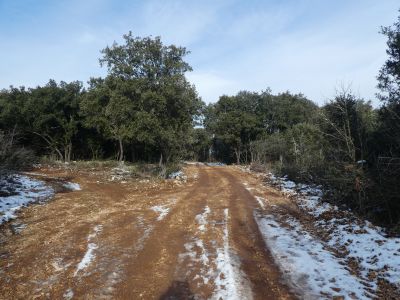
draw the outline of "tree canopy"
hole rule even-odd
[[[195,88],[185,79],[185,72],[190,71],[191,67],[184,60],[184,56],[188,54],[185,48],[173,46],[164,46],[159,37],[154,38],[148,37],[144,38],[134,37],[130,33],[124,36],[124,44],[120,45],[116,43],[102,50],[103,56],[100,60],[101,64],[107,66],[108,74],[105,79],[92,79],[87,93],[82,102],[81,109],[86,118],[86,126],[95,128],[111,139],[117,141],[119,146],[119,160],[124,160],[124,145],[128,143],[141,146],[159,153],[160,161],[164,160],[168,161],[172,156],[180,156],[184,151],[179,142],[193,126],[195,116],[199,114],[202,103],[197,94]]]

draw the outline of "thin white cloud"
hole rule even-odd
[[[204,38],[204,32],[219,20],[217,13],[223,3],[221,0],[220,4],[208,1],[164,1],[146,1],[141,11],[141,23],[137,25],[137,30],[145,34],[160,35],[169,42],[178,43],[188,46]]]

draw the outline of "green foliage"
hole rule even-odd
[[[119,146],[119,160],[124,160],[124,145],[135,145],[159,153],[160,163],[164,161],[175,160],[184,155],[184,141],[193,126],[194,119],[199,113],[202,103],[198,97],[194,87],[187,82],[184,73],[192,69],[182,58],[189,53],[183,48],[172,45],[164,46],[159,37],[134,38],[130,32],[128,35],[124,35],[124,44],[120,45],[114,43],[112,47],[107,47],[102,52],[104,57],[99,61],[108,68],[108,76],[104,79],[92,79],[88,92],[81,105],[82,112],[85,117],[85,125],[96,129],[107,137],[118,142]]]
[[[400,15],[397,21],[392,26],[382,27],[381,33],[387,37],[387,48],[386,52],[388,56],[388,58],[382,67],[379,73],[378,80],[378,87],[381,91],[380,97],[384,102],[393,104],[395,103],[399,104],[400,100],[400,32]]]
[[[269,93],[263,93],[256,111],[262,121],[263,127],[267,133],[273,133],[283,131],[297,124],[312,121],[318,108],[316,104],[306,98],[302,94],[293,95],[287,92],[274,96]]]
[[[384,152],[384,155],[398,157],[400,157],[400,74],[400,15],[397,21],[392,25],[394,26],[383,27],[381,33],[387,37],[387,50],[388,58],[381,69],[378,78],[378,88],[382,91],[378,96],[384,102],[379,114],[380,130],[382,134],[378,139],[380,144],[380,151]]]
[[[82,88],[82,83],[78,82],[67,83],[61,82],[59,86],[55,81],[51,80],[45,87],[39,87],[30,91],[30,96],[25,104],[25,117],[27,122],[33,133],[44,139],[52,151],[56,151],[59,155],[61,160],[70,161],[71,157],[73,138],[77,135],[80,119],[78,114],[79,108],[80,95]]]
[[[373,140],[376,159],[373,171],[373,180],[378,183],[368,191],[375,197],[381,200],[377,203],[373,203],[378,215],[383,219],[392,223],[397,222],[400,228],[400,203],[399,198],[400,188],[400,170],[399,166],[400,162],[400,15],[397,21],[391,26],[383,27],[381,32],[387,37],[387,53],[388,57],[381,69],[378,78],[378,87],[381,92],[378,96],[382,101],[383,105],[379,111],[378,118],[378,127]]]
[[[84,117],[84,124],[88,127],[94,127],[102,134],[108,138],[118,141],[120,146],[119,160],[123,160],[123,141],[133,136],[134,122],[134,104],[128,96],[130,94],[126,82],[118,78],[109,77],[104,80],[100,79],[93,79],[91,80],[89,89],[82,101],[81,106],[81,112]]]
[[[356,97],[347,91],[344,91],[339,94],[328,104],[322,108],[321,128],[328,142],[337,146],[332,149],[328,158],[332,160],[351,163],[361,160],[369,158],[368,146],[376,126],[376,113],[373,109],[370,103]]]
[[[261,139],[267,135],[283,132],[295,125],[304,122],[311,121],[318,108],[315,104],[305,98],[301,95],[292,95],[288,92],[274,96],[268,90],[261,93],[254,93],[243,91],[232,97],[226,96],[222,96],[217,103],[210,105],[206,110],[204,123],[207,130],[215,135],[215,144],[214,151],[218,158],[227,162],[236,161],[236,163],[254,161],[254,156],[263,157],[274,154],[263,153],[258,149],[256,154],[253,150],[259,148],[260,143],[252,143],[255,141]]]
[[[322,174],[326,164],[324,149],[328,148],[320,130],[316,125],[307,123],[299,123],[288,129],[285,135],[285,139],[288,144],[286,159],[286,169],[288,174],[296,172],[299,179],[304,181],[315,180],[316,177]],[[289,173],[289,166],[291,170]]]
[[[9,90],[3,90],[0,96],[0,120],[1,128],[5,129],[10,128],[10,125],[25,133],[25,138],[34,139],[39,147],[48,149],[52,152],[57,153],[59,159],[69,161],[71,158],[73,142],[77,135],[80,122],[79,111],[79,103],[82,91],[82,85],[79,81],[68,83],[62,82],[58,85],[54,80],[50,80],[48,84],[43,87],[39,87],[27,90],[23,87],[19,89],[11,87]],[[36,142],[38,137],[42,142]]]
[[[11,86],[9,90],[3,89],[0,93],[0,128],[4,130],[9,129],[13,127],[20,128],[26,124],[25,119],[24,108],[26,100],[29,96],[29,92],[24,87],[18,88]]]
[[[190,151],[187,158],[191,159],[195,161],[206,161],[210,160],[210,154],[212,142],[212,135],[204,128],[194,128],[189,136],[191,139],[189,143]]]
[[[107,66],[109,75],[115,77],[121,77],[124,79],[143,79],[148,85],[160,85],[165,78],[170,78],[176,76],[181,76],[192,69],[188,63],[182,59],[189,53],[185,48],[172,45],[167,46],[163,45],[160,37],[153,38],[149,37],[142,38],[138,37],[133,37],[132,32],[130,32],[123,36],[125,42],[121,45],[114,43],[111,47],[107,47],[101,51],[103,56],[100,60],[101,65]]]

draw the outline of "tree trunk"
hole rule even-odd
[[[163,157],[162,153],[160,154],[159,167],[162,167]]]
[[[119,154],[118,161],[121,162],[123,161],[124,153],[123,147],[123,143],[121,138],[118,139],[119,145]]]
[[[240,160],[241,154],[240,149],[236,148],[234,151],[235,151],[236,161],[238,166],[240,164]]]
[[[70,141],[66,147],[65,146],[64,153],[64,161],[66,162],[70,162],[71,160],[72,147],[72,143]]]

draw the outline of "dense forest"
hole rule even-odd
[[[189,83],[184,74],[192,70],[184,57],[189,53],[185,48],[172,45],[165,46],[159,37],[135,37],[130,33],[124,36],[123,44],[115,43],[101,51],[100,64],[108,70],[106,78],[91,78],[86,86],[78,81],[67,83],[50,80],[46,85],[30,88],[12,86],[0,91],[0,169],[4,172],[23,168],[42,158],[67,162],[74,160],[101,160],[110,159],[129,162],[143,162],[163,165],[184,160],[213,161],[240,164],[249,164],[260,170],[271,170],[278,174],[285,174],[300,182],[310,182],[323,185],[328,193],[330,201],[348,206],[371,219],[399,230],[400,223],[400,18],[393,26],[381,28],[387,39],[387,60],[376,77],[381,105],[376,109],[367,101],[358,97],[347,87],[341,87],[333,98],[323,106],[319,106],[301,94],[283,93],[275,95],[267,88],[261,92],[242,91],[233,96],[222,95],[217,102],[206,105],[198,95],[194,86]]]

